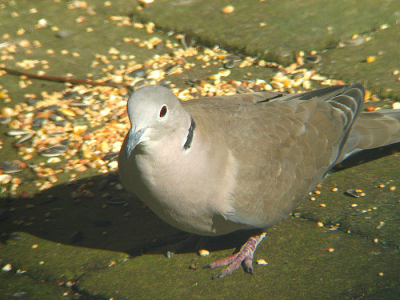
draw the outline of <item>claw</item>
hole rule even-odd
[[[220,260],[214,261],[210,264],[203,267],[204,268],[214,268],[222,266],[228,266],[217,275],[211,278],[213,279],[222,278],[236,270],[243,263],[244,268],[247,273],[253,274],[253,269],[252,264],[254,253],[259,243],[265,238],[266,234],[264,231],[262,234],[251,236],[247,241],[242,247],[239,252],[235,254]]]
[[[220,278],[221,274],[220,272],[218,275],[212,277],[212,280],[219,278]]]
[[[243,263],[244,268],[246,272],[252,274],[253,276],[254,272],[253,274],[253,268],[252,263],[253,261],[253,257],[249,258],[250,257],[246,257]],[[254,255],[254,252],[253,253]]]

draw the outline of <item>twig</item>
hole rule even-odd
[[[5,71],[9,74],[20,76],[25,76],[29,78],[39,79],[43,80],[61,82],[67,82],[73,84],[79,84],[97,86],[108,86],[116,88],[120,88],[125,86],[124,84],[120,84],[109,82],[98,82],[90,80],[80,79],[76,79],[68,77],[57,76],[43,75],[39,75],[25,72],[8,68],[4,67],[0,67],[0,70],[4,70]]]

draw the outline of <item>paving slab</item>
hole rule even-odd
[[[352,34],[370,32],[384,24],[395,24],[399,19],[399,8],[394,1],[379,2],[374,0],[366,1],[361,5],[356,1],[280,1],[276,0],[268,1],[253,0],[245,1],[226,0],[222,1],[206,2],[199,0],[160,0],[155,2],[139,14],[159,26],[184,32],[191,32],[211,45],[216,43],[253,54],[267,54],[271,51],[273,56],[286,56],[297,50],[321,50],[335,46],[345,38],[351,38]],[[231,14],[225,14],[221,11],[226,5],[231,5],[235,8]]]
[[[400,49],[396,45],[398,40],[400,40],[400,24],[396,24],[386,29],[379,31],[370,36],[371,40],[360,45],[354,45],[327,51],[321,54],[321,69],[325,73],[331,76],[341,78],[347,82],[351,82],[360,81],[366,84],[368,89],[376,91],[381,97],[385,97],[399,99],[399,94],[400,80],[398,72],[400,68]],[[367,57],[374,57],[374,61],[370,63],[366,63]]]
[[[391,245],[394,249],[400,249],[400,237],[398,233],[400,226],[400,218],[398,218],[400,206],[400,194],[398,188],[399,181],[398,176],[398,171],[400,167],[400,158],[398,153],[391,155],[395,151],[399,151],[400,144],[386,148],[367,151],[354,156],[335,168],[336,171],[323,181],[322,187],[317,189],[318,193],[310,196],[298,207],[297,211],[303,217],[339,227],[341,231],[356,233],[373,241],[387,245]],[[350,190],[360,190],[361,196],[357,198],[351,196],[346,192]]]
[[[257,0],[241,1],[230,0],[222,1],[181,0],[165,1],[161,0],[138,12],[139,18],[154,22],[159,28],[171,29],[192,35],[202,43],[210,45],[217,44],[230,50],[239,51],[281,63],[292,63],[295,52],[301,50],[307,53],[315,49],[324,59],[315,67],[327,75],[350,82],[363,82],[372,90],[379,93],[383,97],[397,97],[400,93],[400,80],[391,73],[399,68],[400,51],[398,46],[400,13],[397,1],[378,1],[372,0],[360,2],[356,1],[261,1]],[[223,14],[221,9],[230,4],[235,10],[229,14]],[[369,64],[365,62],[368,56],[376,56],[376,62]],[[359,37],[353,41],[354,34]]]
[[[358,236],[336,231],[331,231],[318,227],[316,223],[301,219],[293,218],[270,230],[266,241],[257,252],[257,257],[266,259],[268,265],[255,266],[255,276],[237,272],[223,280],[209,280],[216,270],[199,269],[211,260],[220,258],[232,252],[232,249],[213,252],[210,257],[200,257],[194,253],[176,254],[169,259],[160,254],[150,254],[129,258],[123,253],[68,246],[48,241],[23,233],[14,233],[19,239],[7,241],[7,246],[2,246],[2,257],[14,265],[22,268],[32,277],[38,280],[44,278],[50,284],[69,282],[76,292],[94,297],[121,299],[133,298],[152,299],[156,298],[169,299],[187,299],[187,297],[205,299],[241,297],[261,295],[272,298],[289,299],[305,299],[311,297],[321,299],[346,299],[375,294],[384,291],[394,297],[399,290],[399,275],[397,271],[400,266],[400,258],[396,252],[389,248],[380,246]],[[189,265],[197,265],[198,270],[189,269]]]

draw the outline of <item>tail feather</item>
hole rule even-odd
[[[365,112],[361,113],[355,124],[354,124],[347,142],[343,150],[340,161],[355,153],[363,150],[375,148],[395,143],[400,142],[400,109],[390,110],[378,112]]]
[[[341,112],[340,116],[343,122],[343,134],[342,141],[338,148],[338,156],[333,164],[337,163],[341,161],[341,157],[346,156],[346,146],[352,129],[360,114],[364,99],[364,87],[360,84],[354,84],[346,89],[343,93],[334,97],[328,101],[329,104],[337,109]]]

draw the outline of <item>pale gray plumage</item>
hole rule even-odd
[[[182,102],[167,88],[159,86],[146,86],[134,92],[127,103],[131,126],[121,150],[119,158],[119,169],[121,180],[126,189],[134,193],[160,217],[177,228],[200,235],[222,235],[239,229],[266,228],[287,218],[298,203],[318,184],[334,165],[356,152],[389,144],[400,141],[400,110],[373,112],[361,112],[364,96],[364,88],[360,83],[352,86],[334,86],[302,94],[288,95],[266,92],[206,98]]]

